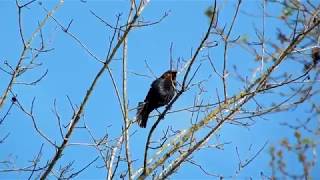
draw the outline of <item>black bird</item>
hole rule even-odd
[[[320,61],[320,48],[318,47],[316,47],[312,49],[312,57],[314,66],[317,65],[318,61]]]
[[[144,101],[145,102],[139,102],[138,106],[137,115],[137,121],[139,125],[141,128],[145,128],[147,124],[147,122],[149,115],[153,110],[165,105],[169,103],[175,94],[176,78],[177,71],[170,70],[166,72],[161,76],[161,77],[152,82],[151,87]]]

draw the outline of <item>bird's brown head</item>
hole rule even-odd
[[[171,70],[167,71],[161,76],[161,78],[170,80],[175,81],[176,79],[176,77],[177,71]]]

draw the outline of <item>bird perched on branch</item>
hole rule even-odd
[[[166,72],[161,76],[161,77],[152,82],[151,87],[144,101],[145,102],[139,102],[138,106],[137,115],[137,121],[139,125],[141,128],[145,128],[147,124],[147,122],[149,115],[153,110],[165,105],[169,103],[175,94],[176,78],[177,71],[170,70]]]
[[[316,65],[317,65],[317,64],[320,60],[320,48],[318,47],[316,47],[312,49],[312,54],[313,64]]]

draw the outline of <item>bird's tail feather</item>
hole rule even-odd
[[[137,115],[137,121],[139,125],[141,128],[145,128],[147,124],[148,117],[150,113],[148,109],[148,104],[144,102],[139,102],[138,106]]]

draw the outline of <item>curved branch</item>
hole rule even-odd
[[[174,98],[166,107],[164,111],[160,114],[156,122],[154,123],[149,132],[147,140],[145,145],[144,158],[143,172],[139,178],[144,177],[146,177],[151,172],[147,172],[147,163],[148,151],[152,135],[156,128],[160,122],[164,118],[166,114],[172,106],[182,94],[186,91],[188,83],[187,82],[188,77],[192,67],[194,63],[197,58],[199,53],[203,48],[207,39],[208,39],[212,28],[214,24],[216,8],[216,0],[214,3],[214,12],[210,22],[209,26],[205,35],[199,45],[195,53],[192,57],[190,61],[187,63],[188,65],[186,72],[184,76],[181,89]]]

